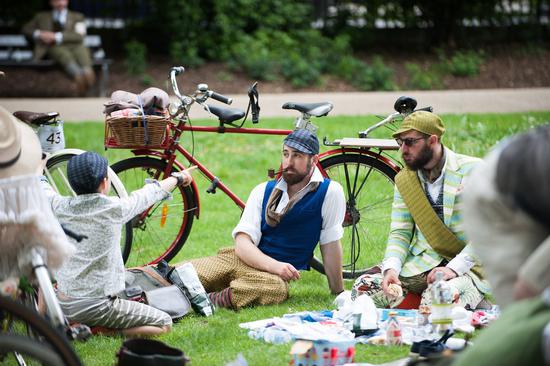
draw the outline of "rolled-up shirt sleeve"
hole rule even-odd
[[[331,181],[326,194],[322,207],[322,211],[323,223],[319,241],[320,245],[327,244],[342,238],[344,230],[342,225],[345,217],[346,205],[345,197],[342,186],[337,182]]]
[[[259,245],[260,240],[262,236],[261,229],[261,217],[262,203],[267,182],[264,182],[254,188],[251,192],[240,220],[236,227],[234,229],[232,233],[233,238],[235,239],[236,235],[241,232],[249,235],[255,245]]]

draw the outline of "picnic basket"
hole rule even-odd
[[[171,142],[171,136],[170,132],[172,124],[169,117],[165,116],[144,115],[142,116],[127,116],[107,117],[105,121],[105,133],[104,144],[106,148],[140,148],[144,147],[151,148],[167,148]]]

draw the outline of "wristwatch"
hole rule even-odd
[[[177,180],[177,185],[179,186],[183,184],[184,183],[184,179],[180,172],[173,172],[171,175],[171,176],[176,178]]]

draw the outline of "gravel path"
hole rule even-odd
[[[296,102],[318,102],[329,101],[334,104],[334,108],[330,115],[358,115],[379,114],[386,115],[392,111],[394,102],[399,96],[406,95],[416,98],[420,107],[431,105],[436,113],[502,113],[550,110],[550,88],[526,88],[522,89],[492,89],[429,91],[367,92],[327,93],[308,93],[264,94],[260,95],[261,117],[285,117],[292,118],[296,117],[296,112],[281,109],[282,104],[289,101]],[[58,98],[44,99],[0,98],[0,104],[10,111],[23,110],[46,112],[51,111],[58,111],[66,122],[95,121],[103,121],[103,103],[108,100],[104,98]],[[246,109],[248,101],[246,95],[235,95],[232,107]],[[197,106],[193,107],[191,116],[195,118],[205,118],[210,115]]]

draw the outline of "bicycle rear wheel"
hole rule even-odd
[[[78,155],[84,152],[83,150],[71,149],[67,149],[53,155],[48,159],[46,167],[46,175],[53,188],[62,196],[74,196],[75,194],[69,184],[67,172],[67,166],[68,162],[73,156]],[[127,197],[127,191],[122,183],[111,168],[108,168],[108,174],[111,181],[111,188],[109,196]],[[121,251],[127,246],[132,244],[132,227],[128,223],[122,231],[121,242]]]
[[[3,365],[37,365],[56,366],[63,365],[62,359],[50,348],[41,344],[37,340],[18,335],[4,335],[0,335],[0,360]]]
[[[81,366],[80,360],[68,341],[65,335],[50,325],[45,319],[32,309],[26,307],[22,304],[4,296],[0,296],[0,318],[2,325],[0,331],[2,334],[10,337],[15,336],[36,337],[46,346],[57,354],[62,360],[64,365],[73,366]]]
[[[169,261],[176,256],[183,246],[189,235],[193,222],[196,206],[192,187],[177,187],[172,193],[173,199],[157,203],[130,221],[133,229],[132,241],[130,245],[126,245],[123,250],[123,258],[127,267],[139,266],[150,263],[156,263],[162,259]],[[112,165],[113,169],[130,192],[143,187],[146,179],[154,179],[161,180],[167,164],[165,161],[149,157],[135,157],[120,161]],[[177,167],[172,167],[172,171],[177,171]]]
[[[329,178],[341,184],[346,198],[346,213],[344,223],[344,235],[341,241],[343,252],[343,278],[352,279],[357,278],[369,268],[382,260],[391,223],[391,208],[393,199],[395,171],[387,164],[369,155],[350,153],[343,153],[325,159],[320,163]],[[320,273],[325,273],[321,258],[320,251],[317,247],[310,265]]]

